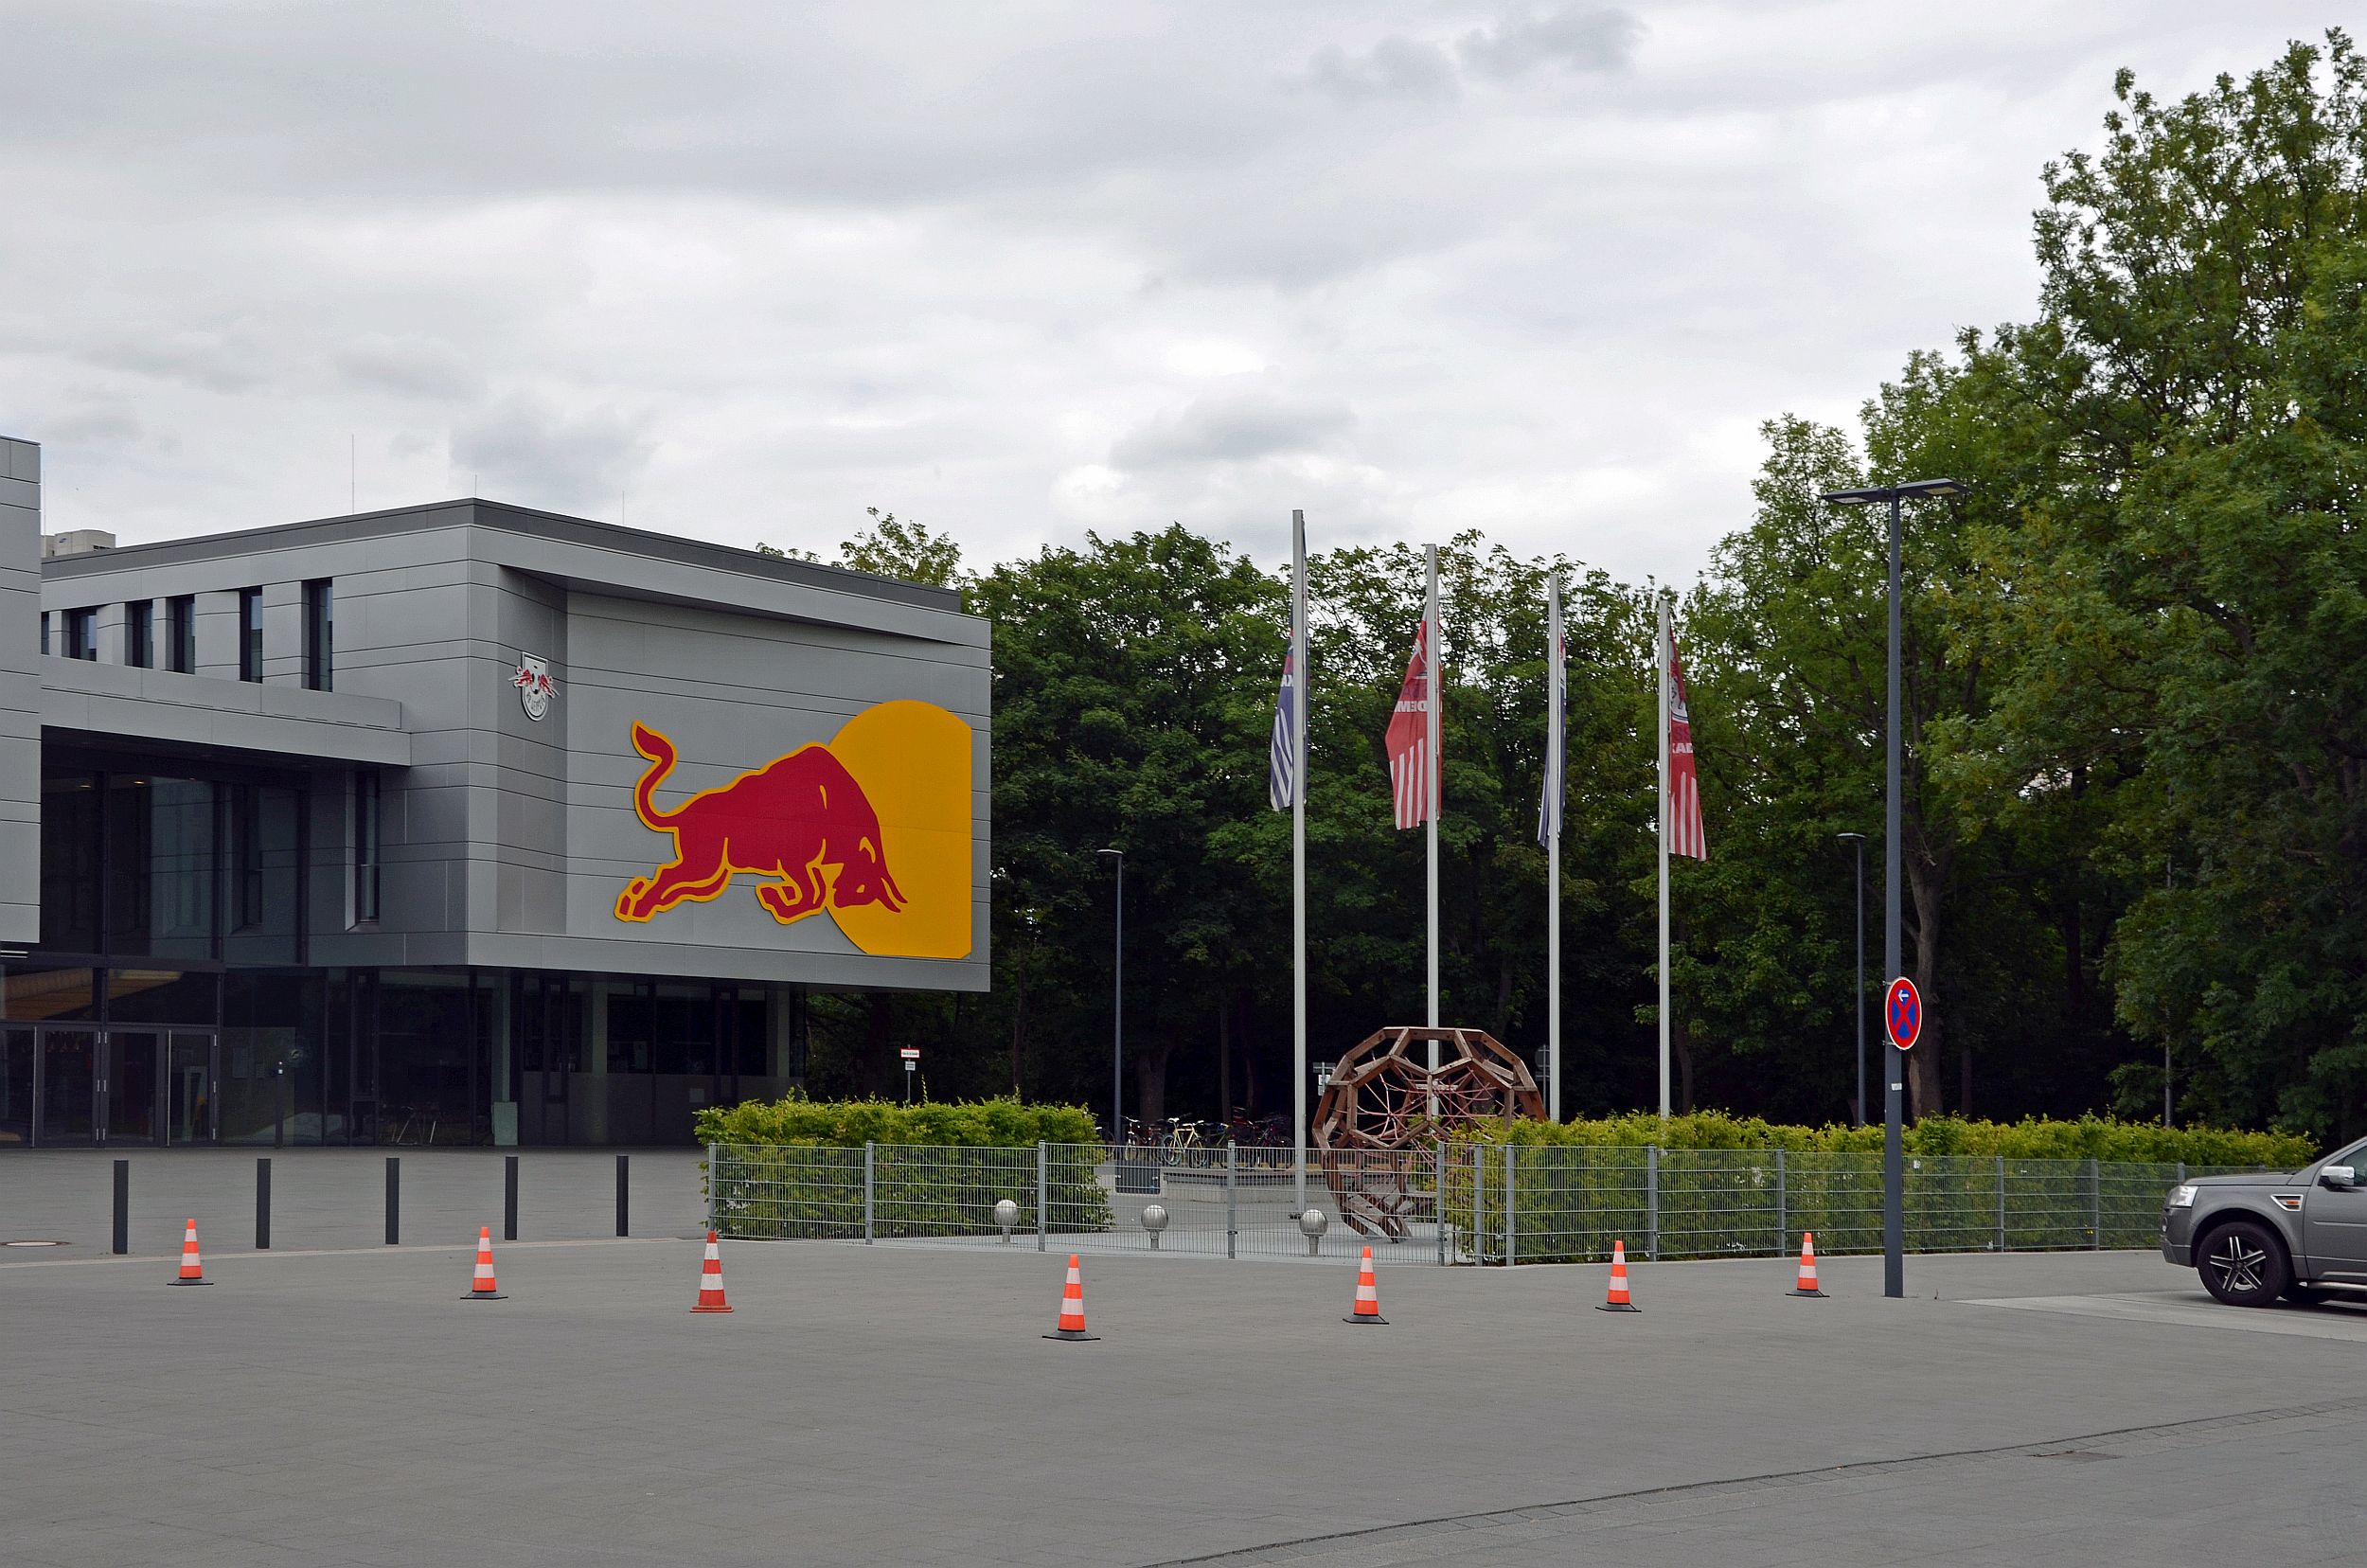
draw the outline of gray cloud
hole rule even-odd
[[[1277,454],[1318,451],[1335,444],[1355,424],[1355,415],[1345,402],[1335,398],[1297,395],[1261,386],[1239,386],[1212,391],[1175,410],[1159,413],[1121,437],[1111,448],[1111,462],[1123,469],[1154,469],[1202,463],[1231,463]]]
[[[1644,27],[1638,19],[1625,9],[1572,5],[1541,15],[1523,14],[1505,20],[1494,28],[1470,31],[1460,42],[1457,54],[1470,69],[1500,80],[1514,78],[1548,63],[1584,72],[1609,72],[1626,68]]]
[[[450,446],[453,468],[475,475],[480,493],[553,510],[593,509],[607,517],[619,495],[645,468],[654,448],[646,420],[632,418],[605,405],[572,414],[558,410],[538,399],[516,395],[453,430]]]
[[[1305,507],[1319,542],[1420,537],[1475,525],[1522,549],[1564,549],[1629,576],[1682,579],[1747,508],[1759,419],[1785,410],[1842,420],[1910,348],[2030,310],[2028,216],[2043,159],[2095,140],[2115,66],[2169,94],[2255,66],[2323,26],[2322,0],[2001,1],[1974,9],[1836,0],[1241,0],[1024,9],[636,0],[10,0],[1,62],[0,184],[10,195],[0,269],[0,428],[48,441],[50,526],[107,526],[130,541],[268,523],[465,491],[610,516],[630,483],[630,522],[735,541],[842,538],[875,505],[952,528],[972,561],[1180,517],[1271,554],[1291,507]]]

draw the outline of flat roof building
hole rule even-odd
[[[38,446],[0,438],[0,1145],[686,1143],[694,1111],[801,1082],[810,989],[984,990],[988,985],[989,632],[950,591],[472,499],[119,548],[101,532],[42,538]]]

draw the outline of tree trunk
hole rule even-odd
[[[1138,1046],[1132,1055],[1137,1076],[1138,1116],[1155,1134],[1165,1119],[1165,1096],[1166,1068],[1174,1048],[1172,1040]]]
[[[1218,1118],[1220,1122],[1229,1120],[1232,1108],[1232,1062],[1231,1031],[1232,999],[1228,993],[1220,996],[1219,1007],[1219,1098]]]
[[[1907,1117],[1910,1121],[1942,1114],[1942,1078],[1939,1056],[1941,1032],[1936,1024],[1936,965],[1940,921],[1941,889],[1939,876],[1928,867],[1920,854],[1911,854],[1907,890],[1914,907],[1913,952],[1911,972],[1922,1001],[1922,1025],[1915,1044],[1907,1054]]]

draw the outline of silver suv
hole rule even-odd
[[[2205,1289],[2223,1304],[2259,1307],[2280,1299],[2313,1303],[2337,1292],[2367,1292],[2367,1143],[2361,1141],[2290,1175],[2226,1175],[2198,1178],[2172,1188],[2164,1204],[2162,1253],[2173,1264],[2197,1267]]]

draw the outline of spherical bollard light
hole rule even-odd
[[[1008,1198],[997,1202],[993,1210],[994,1221],[1003,1232],[1003,1244],[1009,1244],[1012,1231],[1019,1219],[1019,1209],[1017,1204]]]
[[[1142,1212],[1140,1221],[1148,1235],[1151,1250],[1159,1250],[1161,1235],[1169,1223],[1169,1215],[1163,1205],[1155,1203],[1146,1205]]]
[[[1318,1255],[1322,1238],[1328,1227],[1328,1218],[1321,1208],[1310,1205],[1298,1216],[1298,1224],[1308,1244],[1310,1257]]]

